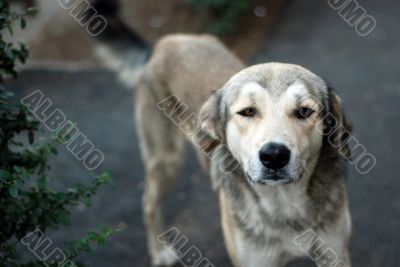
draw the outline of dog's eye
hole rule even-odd
[[[310,117],[315,111],[309,108],[305,107],[301,107],[300,109],[296,110],[294,114],[295,114],[295,116],[299,119],[306,119]]]
[[[237,113],[240,115],[246,117],[253,117],[257,114],[257,110],[254,108],[248,108],[244,109],[241,111]]]

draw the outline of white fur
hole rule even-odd
[[[126,54],[126,57],[122,57],[113,52],[109,47],[102,45],[97,45],[95,50],[96,54],[106,67],[113,71],[117,72],[119,80],[129,88],[133,89],[137,82],[142,70],[145,57],[145,54],[132,50],[132,52]]]
[[[155,266],[171,266],[178,262],[178,257],[176,253],[172,248],[167,248],[167,247],[163,249],[160,252],[152,258],[152,265]]]

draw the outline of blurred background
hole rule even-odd
[[[351,243],[352,266],[398,266],[397,258],[400,247],[400,122],[400,54],[399,49],[400,1],[388,1],[358,0],[359,6],[377,22],[374,29],[355,23],[358,13],[351,15],[352,10],[335,9],[333,4],[341,1],[297,0],[119,0],[120,8],[118,15],[129,29],[137,35],[137,45],[120,48],[130,55],[131,64],[140,64],[144,55],[154,43],[165,34],[179,32],[206,32],[218,35],[248,65],[273,61],[300,64],[326,79],[336,88],[353,123],[355,136],[378,161],[371,173],[362,175],[349,165],[348,189],[353,225],[353,237]],[[99,222],[122,229],[111,236],[105,247],[97,249],[94,255],[84,255],[80,258],[88,266],[149,266],[141,209],[141,196],[143,189],[143,170],[134,126],[133,107],[134,88],[121,83],[117,74],[99,61],[95,53],[101,33],[96,39],[61,5],[63,1],[45,0],[11,1],[13,10],[22,10],[30,5],[38,8],[37,16],[28,19],[27,30],[18,30],[8,38],[26,43],[31,53],[26,65],[20,65],[21,72],[17,80],[8,80],[7,85],[19,99],[36,90],[40,90],[77,125],[106,157],[100,169],[109,171],[114,181],[114,186],[102,188],[95,196],[90,208],[81,205],[73,209],[70,226],[49,234],[60,245],[65,239],[78,238]],[[202,171],[191,148],[176,188],[166,204],[167,225],[177,227],[216,266],[231,266],[223,245],[217,200],[206,175]],[[83,182],[92,174],[61,145],[59,155],[52,159],[49,176],[54,177],[51,185],[60,190],[67,188],[76,182]],[[310,259],[293,262],[290,266],[315,266]]]

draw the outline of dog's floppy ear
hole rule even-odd
[[[348,117],[344,111],[342,106],[340,97],[336,95],[332,87],[328,87],[329,114],[328,114],[326,122],[326,132],[329,143],[335,147],[345,159],[350,159],[351,153],[349,146],[347,143],[348,139],[351,135],[352,130],[352,126],[350,121]]]
[[[223,126],[221,120],[220,108],[221,96],[220,91],[215,91],[209,98],[202,106],[200,112],[200,126],[203,131],[211,138],[220,143],[224,140],[224,135]]]

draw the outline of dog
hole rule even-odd
[[[137,41],[137,36],[115,16],[117,8],[114,1],[104,1],[94,5],[109,21],[109,25],[99,41],[103,44],[98,55],[114,70],[120,69],[120,77],[129,87],[135,87],[135,115],[141,152],[146,174],[143,201],[143,213],[148,242],[148,249],[153,266],[173,266],[178,260],[174,252],[174,244],[165,245],[158,241],[158,236],[165,231],[162,213],[162,205],[172,189],[180,167],[184,162],[185,140],[189,140],[194,146],[203,169],[209,174],[214,188],[219,198],[223,234],[229,257],[235,267],[282,267],[292,259],[308,255],[320,266],[351,267],[348,244],[351,233],[351,223],[345,184],[345,164],[351,155],[346,141],[351,131],[351,124],[342,107],[340,99],[323,79],[300,66],[281,63],[268,63],[247,67],[216,38],[209,35],[192,35],[178,34],[165,36],[154,47],[150,57],[144,67],[139,70],[137,62],[127,62],[135,53],[123,48],[136,46],[136,50],[146,54],[148,50],[145,44]]]
[[[154,266],[175,264],[176,258],[156,237],[165,230],[162,215],[162,204],[172,188],[180,166],[183,162],[185,135],[177,125],[178,118],[169,120],[165,114],[199,114],[195,123],[186,123],[183,128],[199,129],[207,138],[207,145],[197,143],[195,138],[190,138],[196,149],[203,167],[210,173],[219,198],[224,237],[228,253],[235,267],[282,267],[291,259],[305,255],[315,248],[316,244],[304,250],[294,241],[306,231],[310,230],[323,241],[325,246],[335,252],[335,262],[319,257],[318,266],[351,266],[347,245],[352,230],[344,181],[345,158],[349,156],[343,132],[351,132],[351,126],[338,97],[321,78],[300,66],[280,63],[269,63],[247,67],[215,38],[208,35],[172,35],[161,39],[155,47],[152,56],[140,75],[136,93],[136,121],[146,174],[143,201],[144,218],[148,237],[148,247]],[[230,171],[223,168],[213,160],[221,153],[229,153],[238,165]],[[338,127],[333,139],[336,143],[329,142],[326,134],[332,123],[325,118],[327,113],[332,115]],[[164,105],[173,96],[173,105]]]

